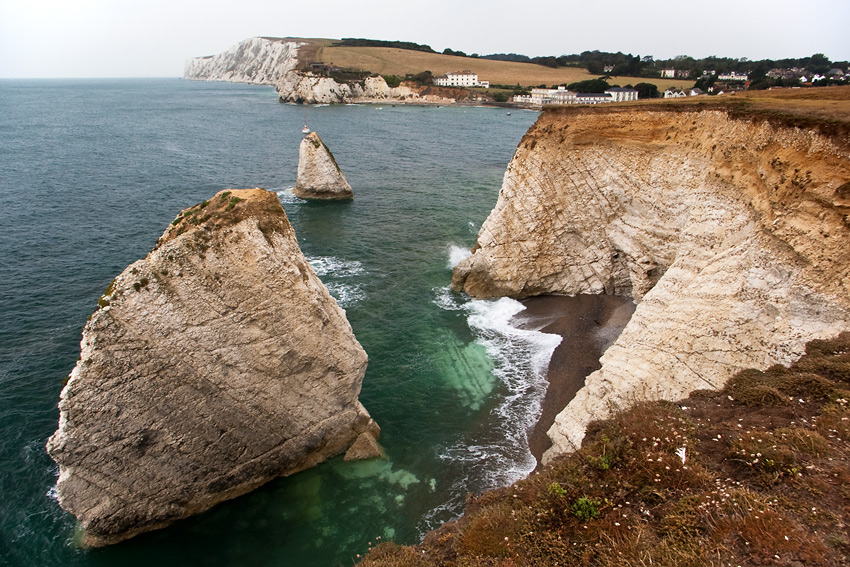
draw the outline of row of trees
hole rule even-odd
[[[748,74],[755,80],[765,77],[767,72],[775,68],[797,68],[813,74],[826,74],[830,69],[839,68],[846,72],[850,69],[850,64],[846,61],[831,61],[823,54],[817,53],[808,57],[773,60],[769,59],[753,61],[743,58],[715,57],[695,58],[683,55],[670,59],[657,59],[618,52],[614,53],[595,50],[569,55],[534,57],[513,53],[500,53],[480,56],[476,53],[471,56],[484,59],[533,63],[555,68],[564,67],[585,67],[591,74],[619,76],[657,77],[661,69],[670,68],[690,71],[693,78],[701,77],[703,70],[713,70],[719,73],[735,72]],[[442,52],[450,55],[467,56],[464,52],[447,49]]]

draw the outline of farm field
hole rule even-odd
[[[467,70],[477,73],[480,79],[488,81],[492,84],[529,86],[565,84],[600,77],[589,73],[585,69],[573,67],[551,68],[531,63],[499,61],[383,47],[350,47],[332,46],[337,40],[327,39],[309,39],[311,45],[300,48],[299,57],[306,62],[320,62],[340,67],[363,70],[384,75],[397,75],[414,74],[429,70],[435,75],[442,75],[448,72]],[[622,85],[649,82],[656,85],[662,91],[670,87],[689,88],[693,86],[692,80],[628,77],[612,77],[609,83]]]

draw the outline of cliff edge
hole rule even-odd
[[[307,42],[290,39],[255,37],[243,41],[223,52],[212,56],[191,58],[185,62],[184,78],[194,80],[220,81],[268,85],[277,85],[287,73],[299,66],[298,51]]]
[[[645,106],[553,110],[545,112],[522,140],[506,172],[496,206],[480,230],[473,254],[454,269],[453,287],[476,297],[593,293],[633,296],[638,305],[623,333],[601,358],[602,368],[590,375],[576,397],[559,415],[549,434],[554,444],[543,460],[579,448],[589,421],[608,417],[614,409],[647,399],[682,399],[695,389],[720,388],[738,369],[790,363],[803,354],[807,340],[833,337],[850,327],[850,201],[850,140],[844,127],[833,133],[757,116],[736,116],[724,108]]]
[[[278,476],[292,474],[347,450],[362,433],[375,437],[379,429],[357,399],[368,358],[354,336],[346,317],[301,253],[293,230],[275,194],[258,189],[225,191],[179,214],[148,255],[125,269],[108,288],[83,331],[80,358],[61,394],[59,427],[47,444],[48,452],[61,468],[57,488],[59,504],[80,520],[88,546],[110,544],[168,524],[245,493]]]

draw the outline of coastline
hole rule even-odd
[[[563,340],[554,351],[547,370],[547,389],[542,405],[542,412],[536,424],[529,434],[529,448],[539,463],[551,443],[546,433],[554,422],[556,416],[568,404],[583,385],[586,377],[600,367],[599,358],[618,337],[636,309],[633,300],[628,297],[605,295],[578,295],[574,296],[541,296],[522,300],[525,310],[515,316],[512,322],[521,328],[560,335]]]

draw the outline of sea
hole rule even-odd
[[[461,514],[467,496],[523,478],[536,466],[525,437],[540,411],[546,365],[560,337],[516,328],[511,318],[524,308],[511,299],[477,301],[450,291],[451,266],[469,253],[480,226],[496,202],[504,171],[519,141],[538,115],[531,111],[465,106],[350,105],[316,106],[281,104],[272,87],[170,79],[0,80],[0,566],[348,566],[381,541],[416,544],[427,531]],[[54,487],[59,469],[45,452],[45,442],[57,427],[59,393],[79,354],[82,327],[109,282],[129,264],[146,255],[177,213],[223,189],[261,187],[277,193],[295,230],[301,249],[345,312],[370,361],[359,398],[381,427],[386,458],[351,464],[336,458],[162,529],[103,549],[80,548],[76,520],[57,505]],[[308,203],[293,195],[303,125],[321,134],[353,188],[355,200],[343,203]]]

